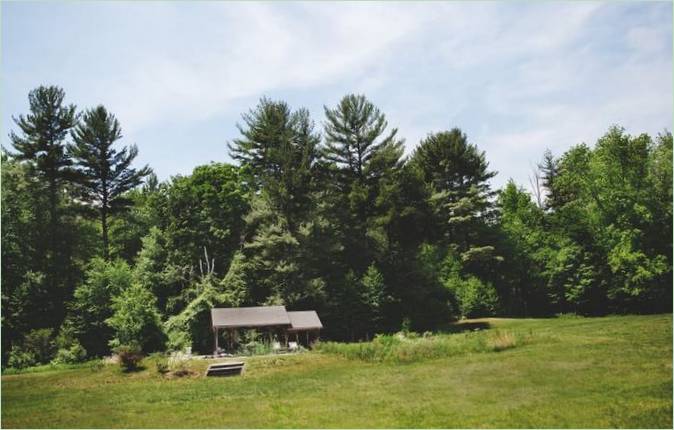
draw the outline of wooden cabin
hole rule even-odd
[[[284,306],[257,306],[253,307],[225,308],[211,308],[212,330],[214,334],[214,354],[218,355],[219,345],[219,335],[223,329],[227,334],[227,349],[232,353],[235,340],[238,336],[238,330],[245,329],[255,329],[261,331],[270,343],[274,337],[283,341],[287,348],[289,340],[294,338],[297,343],[303,343],[308,347],[311,343],[319,338],[320,331],[323,327],[316,311],[294,311],[288,312]]]

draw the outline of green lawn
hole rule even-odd
[[[367,362],[326,353],[316,353],[249,359],[245,376],[228,378],[162,378],[150,362],[144,371],[123,375],[115,365],[96,370],[85,368],[2,376],[2,427],[340,427],[344,428],[363,427],[583,427],[672,428],[672,315],[594,318],[524,319],[496,319],[480,320],[499,330],[526,334],[527,340],[510,349],[499,352],[474,352],[417,361],[406,364]],[[206,362],[193,363],[195,370],[203,370]],[[443,336],[467,336],[461,333]]]

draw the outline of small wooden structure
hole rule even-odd
[[[206,371],[205,376],[229,376],[240,375],[243,371],[245,363],[243,362],[229,362],[225,363],[219,363],[211,364]]]
[[[214,334],[214,355],[218,355],[219,345],[219,334],[221,330],[228,330],[228,349],[233,351],[235,338],[239,329],[261,329],[267,336],[270,343],[275,335],[282,337],[287,348],[289,336],[293,335],[298,343],[303,335],[306,345],[310,346],[310,341],[318,338],[322,324],[315,311],[296,311],[288,312],[284,306],[258,306],[254,307],[226,308],[211,308],[212,329]]]
[[[300,342],[299,336],[303,332],[307,346],[310,345],[312,341],[318,339],[320,334],[320,330],[323,328],[322,324],[315,311],[311,310],[312,311],[293,311],[287,312],[291,322],[291,327],[286,330],[286,346],[288,343],[288,336],[293,335],[294,334],[296,342]]]

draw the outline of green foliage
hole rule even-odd
[[[385,285],[383,276],[374,264],[371,264],[361,280],[362,287],[361,300],[366,310],[370,320],[371,327],[375,332],[378,331],[383,315],[383,307],[385,298]]]
[[[23,349],[19,346],[15,346],[10,353],[7,363],[7,367],[14,369],[22,369],[27,368],[33,366],[38,363],[34,353]]]
[[[311,206],[310,195],[315,158],[320,137],[314,132],[314,124],[305,108],[293,112],[285,102],[276,102],[263,97],[255,109],[243,115],[244,126],[238,125],[242,138],[234,140],[229,146],[231,158],[239,161],[256,189],[265,191],[274,210],[279,211],[289,224],[291,231],[296,228]]]
[[[435,230],[436,234],[445,236],[449,242],[457,245],[460,252],[467,252],[472,246],[481,245],[486,235],[485,230],[492,214],[491,190],[488,181],[497,174],[488,170],[488,163],[484,152],[479,151],[475,145],[469,144],[465,134],[456,128],[451,130],[429,135],[414,151],[410,163],[420,174],[424,181],[431,190],[430,204],[434,211],[436,225]],[[470,261],[470,254],[465,258]]]
[[[55,341],[57,351],[53,360],[52,361],[53,364],[72,364],[84,361],[87,355],[87,351],[81,344],[78,338],[81,334],[79,329],[73,319],[66,319],[61,326]]]
[[[72,323],[76,328],[77,336],[85,350],[92,356],[100,356],[106,354],[109,350],[109,343],[114,334],[112,329],[105,321],[113,315],[113,298],[118,296],[131,287],[132,281],[132,271],[128,264],[122,260],[107,262],[101,258],[93,258],[85,275],[85,282],[77,287],[74,293],[74,299],[72,303]]]
[[[463,316],[470,318],[490,316],[494,315],[498,309],[498,297],[495,289],[490,283],[484,282],[473,276],[469,276],[464,279],[457,277],[451,277],[445,281],[445,286],[454,293],[457,299],[460,311]]]
[[[164,327],[168,337],[167,347],[172,351],[181,351],[188,347],[206,353],[213,350],[212,337],[210,329],[210,310],[214,307],[235,307],[242,304],[246,293],[244,286],[238,282],[241,260],[240,253],[232,261],[228,275],[220,281],[211,275],[206,276],[200,280],[196,286],[197,295],[179,314],[172,316],[165,322]]]
[[[378,335],[371,342],[348,343],[322,342],[315,347],[319,352],[340,355],[348,359],[354,359],[371,362],[399,363],[399,364],[416,362],[471,353],[480,353],[505,350],[532,341],[531,334],[526,335],[520,332],[502,331],[484,331],[458,334],[428,336],[420,337],[415,333],[406,334],[402,332],[392,335]]]
[[[159,314],[156,307],[156,300],[153,294],[138,284],[132,284],[129,288],[125,289],[117,296],[113,298],[112,306],[114,314],[105,321],[114,331],[114,336],[110,343],[113,348],[122,345],[137,345],[142,352],[150,352],[162,349],[165,341]]]
[[[396,138],[397,132],[395,128],[386,134],[387,122],[384,114],[362,95],[350,95],[344,96],[334,109],[324,108],[327,121],[325,128],[326,140],[323,155],[327,161],[335,163],[341,178],[347,184],[353,181],[363,184],[379,178],[397,165],[402,154],[402,141]]]
[[[458,128],[429,134],[408,158],[403,158],[403,142],[382,112],[363,95],[347,95],[333,108],[326,107],[322,138],[317,132],[307,110],[264,98],[242,118],[241,137],[228,143],[230,154],[240,166],[214,162],[160,183],[147,167],[131,168],[138,151],[134,145],[116,149],[122,126],[102,105],[77,116],[59,87],[39,87],[29,94],[29,114],[18,116],[10,136],[15,153],[2,152],[2,366],[12,363],[47,362],[57,353],[56,363],[109,354],[111,346],[136,342],[145,352],[165,348],[164,330],[171,350],[211,351],[210,314],[211,307],[282,304],[291,309],[316,309],[325,325],[324,338],[358,340],[398,330],[406,320],[409,331],[435,330],[458,318],[494,315],[538,316],[572,312],[581,315],[672,310],[672,134],[629,136],[624,129],[613,127],[593,145],[577,144],[558,157],[546,150],[532,181],[534,197],[512,181],[496,193],[489,186],[493,176],[484,153]],[[53,330],[49,336],[37,336],[38,329]],[[89,216],[94,209],[101,223]],[[506,335],[498,344],[511,344]]]
[[[22,346],[24,350],[34,355],[35,358],[38,363],[46,363],[50,361],[55,351],[55,344],[53,336],[53,330],[46,328],[44,329],[38,329],[30,331],[23,340]]]
[[[186,265],[196,268],[205,248],[210,252],[210,257],[216,261],[216,273],[224,275],[235,250],[239,244],[244,225],[243,217],[248,210],[248,204],[246,197],[248,191],[239,168],[221,163],[212,163],[208,165],[196,167],[190,176],[176,176],[162,191],[166,200],[162,209],[161,233],[166,243],[167,262],[176,268]]]
[[[75,341],[70,346],[66,348],[62,348],[58,349],[54,358],[55,359],[51,361],[55,364],[72,364],[82,362],[85,360],[87,353],[86,351],[79,342]]]
[[[2,225],[3,325],[3,364],[12,345],[31,329],[43,327],[57,328],[62,323],[73,286],[80,280],[82,259],[91,254],[90,226],[78,218],[76,209],[80,206],[73,200],[71,159],[66,152],[64,139],[76,121],[75,106],[64,104],[65,94],[61,88],[40,86],[29,93],[29,114],[15,116],[16,130],[9,132],[14,154],[2,150]]]
[[[102,230],[103,255],[106,261],[109,257],[108,216],[125,210],[131,203],[123,194],[141,184],[144,177],[150,174],[151,170],[147,165],[139,170],[132,168],[131,164],[138,154],[138,149],[134,144],[118,151],[112,147],[122,136],[118,120],[101,105],[87,111],[82,115],[81,122],[77,124],[71,133],[74,143],[68,146],[68,151],[74,162],[76,169],[75,180],[79,186],[79,197],[98,209]]]

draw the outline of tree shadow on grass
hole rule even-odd
[[[491,328],[490,322],[480,321],[471,321],[469,322],[457,322],[449,324],[441,328],[438,332],[449,334],[461,333],[465,332],[485,330]]]
[[[120,367],[120,373],[125,374],[132,374],[140,372],[145,370],[148,368],[144,365],[140,365],[140,364],[133,367],[129,368]]]

